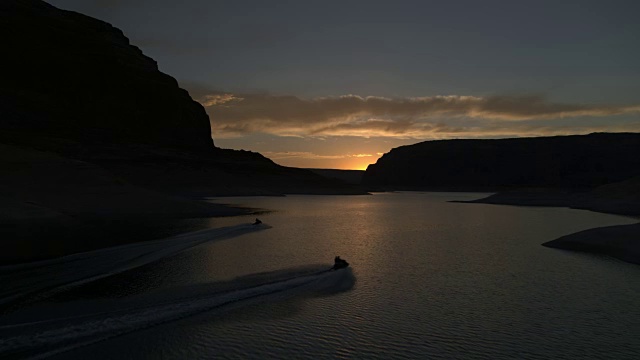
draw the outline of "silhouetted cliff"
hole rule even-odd
[[[588,135],[483,140],[449,140],[429,141],[393,149],[367,168],[362,184],[372,187],[391,189],[414,188],[460,190],[500,190],[518,188],[541,188],[586,189],[631,178],[640,174],[640,133],[596,133]]]
[[[77,13],[59,9],[39,0],[3,0],[0,4],[0,39],[3,45],[3,65],[0,69],[0,143],[45,152],[94,164],[136,185],[177,194],[230,195],[299,193],[363,193],[336,181],[330,181],[309,171],[282,167],[257,153],[219,149],[214,146],[208,116],[203,107],[189,96],[188,92],[180,88],[174,78],[159,71],[156,62],[130,43],[121,31],[102,21]]]
[[[322,177],[307,170],[282,167],[257,153],[216,148],[213,143],[208,115],[172,77],[159,71],[155,61],[130,44],[121,31],[102,21],[70,11],[61,10],[39,0],[0,0],[0,39],[2,46],[0,73],[0,236],[4,240],[0,263],[27,261],[135,241],[147,240],[207,225],[197,218],[248,213],[248,209],[235,209],[198,200],[192,197],[231,195],[279,195],[285,193],[364,193],[361,189]]]
[[[0,37],[3,46],[0,89],[1,126],[6,137],[28,137],[41,134],[80,142],[99,141],[118,143],[144,143],[168,147],[175,147],[196,151],[207,151],[213,148],[208,118],[202,106],[193,100],[185,90],[179,88],[175,79],[159,71],[156,62],[131,45],[121,31],[102,21],[74,12],[61,10],[39,0],[3,0],[0,4]]]

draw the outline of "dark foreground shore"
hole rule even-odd
[[[253,210],[211,205],[208,209],[205,205],[200,213],[181,214],[178,207],[175,213],[164,211],[155,214],[151,213],[126,216],[116,216],[112,215],[99,217],[89,216],[57,214],[49,209],[30,208],[28,216],[17,218],[15,212],[8,214],[0,209],[0,236],[3,250],[0,254],[0,266],[36,261],[126,244],[160,239],[215,226],[215,218],[251,214]]]
[[[566,207],[619,215],[629,216],[640,219],[640,179],[635,178],[622,183],[607,185],[588,192],[547,191],[543,190],[510,192],[498,193],[485,198],[468,202],[473,203],[524,206],[535,206]],[[603,254],[631,263],[640,264],[640,223],[638,224],[614,226],[590,229],[561,237],[557,239],[541,244],[547,247],[566,250]]]
[[[113,145],[97,150],[83,145],[79,147],[92,154],[100,153],[87,161],[53,152],[26,147],[4,144],[0,142],[0,245],[0,265],[35,261],[113,246],[162,238],[215,226],[215,221],[211,218],[252,214],[261,210],[234,207],[208,202],[203,198],[227,196],[281,196],[285,194],[367,194],[357,187],[322,177],[302,169],[284,168],[264,160],[265,165],[229,161],[223,164],[207,162],[199,163],[186,155],[166,150],[170,155],[157,159],[150,155],[161,150],[142,147],[135,151],[130,148],[126,151]],[[229,157],[243,157],[242,153],[229,150]],[[129,151],[139,157],[130,160]],[[70,145],[63,141],[65,149]]]
[[[128,243],[161,238],[207,227],[207,218],[248,214],[253,210],[226,206],[160,192],[133,185],[100,167],[90,163],[61,157],[53,153],[32,150],[0,144],[0,162],[3,167],[0,177],[0,264],[4,265],[39,260]]]

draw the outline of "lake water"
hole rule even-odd
[[[544,242],[587,228],[634,223],[634,219],[579,210],[452,203],[447,201],[477,199],[482,193],[379,193],[371,196],[302,196],[230,198],[211,200],[271,210],[259,216],[264,223],[262,230],[199,246],[149,264],[63,292],[8,317],[0,327],[5,349],[20,349],[4,353],[14,357],[45,356],[57,359],[114,359],[295,358],[360,358],[597,359],[640,359],[640,267],[603,256],[569,252],[539,246]],[[255,216],[210,220],[211,227],[234,226],[251,222]],[[351,269],[325,272],[336,254],[351,262]],[[21,319],[37,320],[40,313],[52,319],[42,323],[17,325]]]

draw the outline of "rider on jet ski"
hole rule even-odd
[[[335,270],[348,267],[349,265],[347,261],[342,259],[338,256],[337,255],[334,259],[334,265],[332,269]]]

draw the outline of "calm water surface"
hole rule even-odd
[[[248,275],[252,286],[268,283],[256,290],[265,294],[246,301],[235,301],[226,306],[191,312],[182,317],[58,354],[52,358],[126,358],[145,359],[264,358],[392,358],[573,359],[577,358],[640,359],[640,267],[604,257],[545,248],[540,243],[592,227],[632,223],[633,219],[578,210],[451,203],[446,201],[478,199],[482,194],[422,193],[387,193],[370,196],[307,196],[232,198],[212,200],[273,210],[259,217],[270,229],[198,247],[100,283],[96,296],[121,297],[135,293],[183,293],[187,298],[195,288],[227,281],[230,288],[242,286],[239,277]],[[336,254],[351,262],[352,272],[316,273],[329,265]],[[211,220],[214,227],[251,222],[251,217]],[[313,273],[299,286],[302,272]]]

